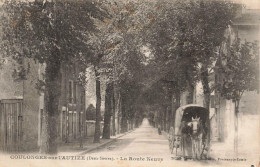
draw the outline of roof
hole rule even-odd
[[[192,107],[195,106],[200,107],[204,107],[198,104],[187,104],[189,105],[185,105],[180,107],[175,111],[177,112],[179,110],[183,110],[188,107]]]

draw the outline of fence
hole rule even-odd
[[[22,99],[5,99],[0,101],[0,149],[7,152],[15,151],[19,151],[21,147],[22,135]]]

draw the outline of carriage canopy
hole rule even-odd
[[[191,122],[192,121],[192,117],[194,118],[199,117],[203,124],[205,125],[207,122],[209,118],[209,111],[205,108],[199,105],[195,104],[190,104],[188,105],[183,106],[179,107],[176,111],[175,120],[175,135],[180,134],[179,129],[180,131],[181,122],[183,121],[187,122]]]

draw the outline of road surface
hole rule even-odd
[[[166,157],[166,156],[170,157],[170,154],[168,146],[168,142],[167,138],[162,135],[159,135],[156,129],[149,125],[148,120],[144,118],[142,125],[138,128],[136,129],[132,132],[116,140],[116,141],[102,149],[100,149],[91,153],[99,153],[99,156],[101,152],[107,155],[111,155],[134,156],[145,156],[150,155],[154,157]]]
[[[225,161],[213,160],[203,160],[199,161],[189,160],[184,162],[183,160],[176,160],[176,156],[170,153],[168,145],[168,141],[166,136],[159,135],[157,129],[156,129],[149,125],[148,120],[144,118],[142,125],[138,128],[122,137],[118,139],[114,142],[102,148],[85,154],[86,158],[89,160],[97,159],[95,160],[99,162],[99,165],[106,165],[110,162],[115,162],[121,167],[121,165],[130,166],[136,163],[140,163],[141,167],[144,164],[150,166],[169,166],[169,164],[174,167],[181,166],[206,166],[204,165],[217,166],[232,166],[233,161]],[[244,161],[235,165],[240,166],[245,166],[250,162]]]

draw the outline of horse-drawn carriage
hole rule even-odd
[[[207,158],[207,152],[209,144],[209,111],[205,108],[195,104],[186,105],[181,107],[176,110],[175,120],[174,124],[175,128],[171,127],[169,131],[169,145],[171,153],[175,152],[177,157],[182,157],[186,159],[190,158],[197,159]]]

